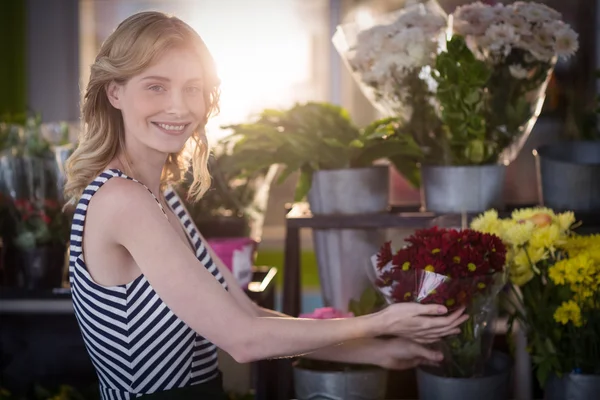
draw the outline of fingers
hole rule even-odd
[[[393,362],[392,363],[388,368],[390,369],[397,370],[404,370],[414,368],[421,364],[422,360],[417,358],[413,359],[407,360],[397,360]]]
[[[395,360],[390,364],[383,366],[387,369],[398,370],[404,370],[414,368],[423,365],[431,366],[435,367],[439,366],[439,362],[429,360],[421,358],[415,358],[408,360]]]
[[[404,304],[410,304],[411,308],[409,312],[414,316],[435,315],[437,316],[447,314],[448,311],[446,307],[441,305],[433,304],[406,303]]]
[[[421,317],[423,318],[427,318],[428,321],[425,324],[428,330],[433,330],[441,328],[453,329],[457,327],[467,320],[470,317],[462,312],[464,312],[464,307],[460,308],[451,314],[447,316],[434,318],[428,317]]]
[[[434,362],[440,362],[443,358],[443,354],[440,352],[417,344],[413,344],[412,351],[416,357],[429,361]]]
[[[455,328],[451,329],[442,329],[430,331],[425,332],[421,338],[429,342],[434,342],[439,340],[444,337],[449,336],[455,335],[460,333],[460,329],[458,328]]]
[[[413,338],[414,341],[421,344],[431,344],[436,342],[439,341],[440,338],[431,336],[432,337],[417,337]]]

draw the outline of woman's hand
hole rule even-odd
[[[442,337],[458,333],[460,332],[459,326],[468,319],[468,315],[463,315],[464,308],[459,309],[451,314],[447,314],[447,310],[444,306],[438,305],[426,305],[410,302],[405,303],[399,303],[390,305],[379,313],[383,322],[383,334],[404,337],[417,342],[424,343],[430,343],[438,340]]]
[[[396,370],[410,369],[420,365],[435,365],[443,359],[442,353],[428,348],[409,339],[403,338],[394,338],[390,339],[378,339],[373,343],[372,348],[375,354],[375,364],[385,369]]]

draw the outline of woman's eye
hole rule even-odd
[[[199,87],[197,87],[193,86],[195,87],[190,87],[186,88],[186,92],[190,94],[197,94],[201,92],[203,90]]]
[[[157,92],[161,92],[165,90],[162,86],[158,85],[153,85],[148,88],[149,90]]]

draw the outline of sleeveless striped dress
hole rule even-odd
[[[141,183],[116,169],[109,169],[100,174],[84,191],[74,213],[70,239],[70,280],[74,310],[87,349],[99,377],[101,398],[105,400],[130,400],[148,394],[209,382],[219,377],[216,346],[199,335],[183,322],[165,305],[142,274],[130,283],[107,287],[94,282],[86,267],[82,250],[83,231],[87,208],[91,198],[109,179],[116,177],[128,179]],[[226,282],[211,258],[180,198],[170,186],[164,193],[169,206],[180,220],[190,241],[194,245],[197,257],[227,291]],[[145,187],[155,199],[162,210],[157,198]]]

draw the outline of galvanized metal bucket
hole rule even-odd
[[[550,378],[545,387],[545,400],[586,400],[597,399],[600,395],[600,375],[568,374],[560,378],[553,376]]]
[[[545,206],[559,211],[566,210],[587,212],[600,209],[600,142],[588,141],[580,142],[563,142],[542,146],[534,151],[538,177],[538,191],[541,203]]]
[[[371,284],[367,275],[371,256],[377,252],[385,240],[385,232],[380,230],[340,229],[315,229],[313,233],[314,247],[318,265],[321,288],[324,304],[346,312],[351,298],[358,299],[366,287]],[[387,212],[389,200],[389,166],[376,166],[370,168],[317,171],[314,175],[308,199],[313,215],[351,215]]]
[[[422,186],[421,186],[423,205],[427,211],[441,213],[482,212],[491,208],[499,210],[504,209],[504,198],[503,193],[506,170],[505,165],[492,165],[468,166],[421,166]]]
[[[417,376],[419,395],[419,399],[424,400],[508,400],[511,389],[511,380],[512,360],[508,355],[498,352],[494,352],[488,361],[486,374],[482,377],[470,378],[452,378],[436,375],[422,368],[417,368]]]
[[[316,171],[313,175],[311,189],[308,194],[308,201],[313,215],[349,215],[385,212],[389,204],[389,166],[382,165],[365,168]]]
[[[387,380],[387,371],[376,368],[360,370],[332,371],[318,371],[294,366],[294,381],[295,393],[298,400],[377,400],[384,399],[386,394]]]

